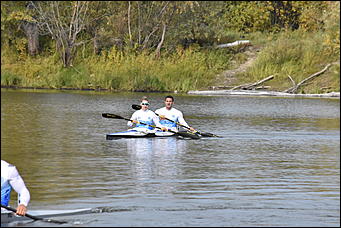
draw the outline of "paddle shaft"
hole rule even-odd
[[[27,214],[23,215],[34,220],[39,220],[47,222],[57,223],[59,224],[68,223],[64,221],[59,221],[48,219],[41,218],[36,216],[31,215],[26,213]],[[1,203],[1,207],[13,212],[16,213],[17,210],[8,206],[2,205]]]

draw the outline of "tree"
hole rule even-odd
[[[143,50],[150,48],[155,48],[155,55],[159,58],[161,48],[166,38],[166,33],[175,15],[177,8],[178,2],[166,1],[138,1],[136,2],[129,2],[127,8],[128,16],[127,18],[129,43],[134,47],[138,47],[138,49]]]
[[[1,37],[4,44],[8,44],[8,42],[14,45],[21,55],[27,54],[26,49],[30,55],[34,55],[38,54],[39,50],[39,35],[38,28],[32,16],[30,4],[26,1],[5,1],[1,3],[1,20],[2,24],[1,29],[2,35]],[[26,35],[26,40],[22,38]]]
[[[88,16],[89,20],[86,24],[86,32],[90,37],[93,42],[93,54],[100,54],[103,49],[109,49],[113,46],[123,46],[123,38],[125,31],[124,29],[125,25],[124,18],[125,6],[125,2],[117,1],[91,1],[89,4]]]
[[[21,27],[26,35],[28,42],[28,53],[32,56],[33,56],[39,53],[39,29],[37,23],[33,19],[29,20],[25,20],[21,25]],[[33,9],[31,2],[28,2],[27,6],[26,7],[27,11],[32,11]]]
[[[85,28],[86,24],[88,21],[87,14],[89,2],[87,1],[30,1],[30,3],[36,12],[37,16],[36,20],[38,27],[39,25],[40,32],[50,34],[56,42],[58,51],[59,51],[64,67],[72,66],[72,62],[75,56],[77,46],[82,44],[86,41],[78,41],[79,35]]]

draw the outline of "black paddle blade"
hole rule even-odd
[[[102,113],[102,117],[107,118],[121,119],[125,119],[122,117],[114,114],[108,113]]]
[[[219,136],[211,133],[199,132],[201,133],[198,132],[201,136],[206,137],[221,137]]]
[[[178,133],[177,131],[177,134],[185,138],[198,139],[200,139],[200,136],[194,133],[190,132],[179,131]]]
[[[140,110],[142,108],[141,105],[139,105],[133,104],[132,107],[134,110]]]

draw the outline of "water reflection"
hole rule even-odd
[[[173,192],[176,187],[176,183],[181,167],[180,165],[182,156],[187,149],[187,141],[179,139],[175,137],[167,137],[163,138],[144,138],[130,139],[126,140],[127,144],[127,151],[130,156],[131,168],[132,169],[137,186],[138,194],[167,194]]]

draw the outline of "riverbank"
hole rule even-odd
[[[296,91],[289,91],[295,94],[322,94],[340,91],[340,75],[339,71],[340,61],[336,54],[321,53],[322,48],[317,50],[314,40],[319,38],[317,34],[306,35],[302,38],[298,32],[284,33],[275,39],[265,42],[263,38],[247,39],[248,43],[235,46],[205,48],[197,46],[192,46],[188,48],[177,49],[177,52],[165,53],[162,58],[158,59],[147,53],[135,54],[114,49],[104,51],[99,55],[79,56],[75,65],[68,68],[62,68],[54,56],[44,56],[28,57],[22,60],[17,58],[15,54],[5,49],[2,53],[1,86],[13,88],[44,88],[67,90],[83,90],[120,92],[124,91],[131,92],[156,92],[193,93],[193,91],[211,91],[210,94],[236,94],[226,89],[237,90],[256,90],[264,90],[273,94],[277,94],[269,91],[290,92],[285,90],[292,88]],[[312,40],[308,44],[302,41]],[[302,46],[301,50],[296,48]]]
[[[286,97],[294,97],[319,98],[336,98],[340,99],[340,92],[332,92],[320,94],[294,94],[282,92],[270,91],[255,91],[235,90],[210,90],[202,91],[197,90],[193,91],[189,91],[188,94],[203,95],[216,95],[237,96],[265,96]]]
[[[173,5],[183,9],[173,11],[181,14],[169,18],[169,22],[164,18],[147,19],[151,24],[144,26],[139,3],[135,2],[135,9],[130,3],[126,6],[119,4],[115,6],[102,2],[108,7],[99,7],[114,17],[104,17],[96,23],[92,20],[84,20],[83,31],[72,36],[56,38],[52,35],[60,32],[41,35],[35,32],[34,38],[30,35],[36,25],[20,27],[25,20],[32,21],[26,17],[16,16],[26,14],[26,4],[6,3],[1,15],[4,35],[1,44],[1,86],[8,86],[57,89],[104,90],[115,92],[173,92],[184,93],[197,90],[231,89],[278,91],[299,94],[322,94],[340,91],[340,43],[339,32],[340,28],[339,3],[325,2],[314,4],[298,2],[290,2],[294,8],[271,2],[255,3],[251,1],[234,4],[229,2],[196,4],[194,12],[187,3]],[[247,85],[274,76],[259,88],[243,88]],[[87,18],[97,18],[92,13],[98,14],[96,3]],[[322,69],[323,73],[308,82],[305,80]],[[132,20],[127,23],[127,16],[116,12],[126,12],[127,8]],[[151,2],[144,7],[155,10],[159,8]],[[282,19],[272,19],[274,12],[280,12]],[[63,15],[61,21],[74,17]],[[40,23],[49,23],[42,17]],[[58,28],[66,31],[74,26],[65,28]],[[282,6],[284,11],[274,10]],[[74,7],[67,4],[62,7]],[[66,9],[65,13],[72,12]]]
[[[192,90],[188,91],[188,94],[203,95],[215,95],[238,96],[266,96],[289,97],[324,98],[340,98],[340,92],[331,91],[323,93],[290,93],[288,89],[282,92],[276,91],[270,91],[271,86],[264,86],[263,83],[271,80],[275,77],[272,75],[258,82],[254,83],[248,83],[240,85],[242,78],[239,76],[244,74],[251,69],[261,51],[261,47],[256,47],[249,45],[244,48],[245,51],[243,52],[246,57],[246,61],[242,64],[238,65],[233,69],[227,70],[217,75],[213,85],[209,86],[207,90]],[[331,65],[340,65],[340,60],[332,64],[328,64],[322,71],[316,73],[305,79],[301,83],[297,84],[292,81],[294,86],[290,88],[293,88],[298,85],[305,84],[309,79],[311,80],[322,74],[328,70]],[[252,88],[250,89],[241,89],[243,86]],[[276,84],[276,88],[280,88],[280,86]],[[290,77],[291,81],[293,79]],[[239,88],[239,90],[235,89]]]
[[[282,92],[272,91],[256,91],[234,90],[192,90],[187,92],[187,94],[192,95],[218,96],[243,96],[272,97],[288,97],[297,98],[301,97],[306,98],[333,98],[340,99],[340,92],[332,92],[320,94],[294,94]],[[30,87],[6,86],[1,86],[1,89],[11,89],[44,90],[48,90],[71,91],[83,91],[106,92],[113,92],[108,89],[99,88],[95,89],[87,88],[82,89],[78,88],[59,88],[51,89],[53,88]],[[166,92],[169,93],[179,93],[174,91],[172,92]],[[159,93],[167,93],[163,91],[164,92],[156,92]],[[146,92],[144,91],[135,91],[138,92]]]

